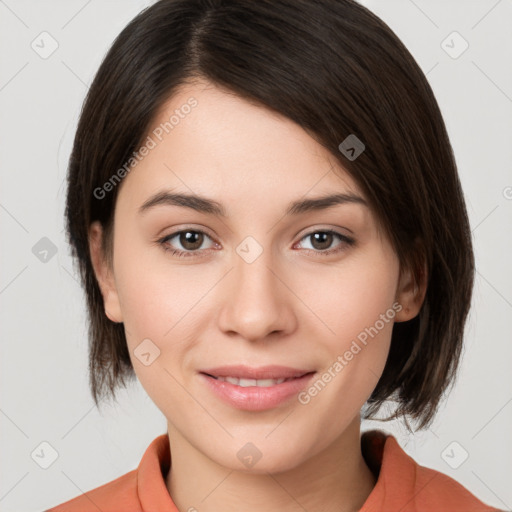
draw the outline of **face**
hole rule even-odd
[[[124,323],[132,364],[143,387],[168,420],[169,430],[177,441],[191,446],[224,467],[240,469],[240,454],[263,454],[254,471],[281,471],[292,468],[335,443],[359,417],[360,409],[372,392],[385,366],[394,321],[406,320],[417,313],[411,298],[409,279],[400,277],[398,259],[360,190],[334,157],[294,122],[206,83],[189,85],[169,100],[151,126],[156,129],[178,109],[182,113],[177,124],[160,138],[148,132],[156,144],[126,176],[120,187],[114,218],[113,269],[102,267],[96,254],[97,224],[91,227],[93,257],[109,319]],[[340,200],[329,205],[309,201],[336,194]],[[194,109],[182,108],[191,96],[198,102]],[[189,202],[169,194],[203,197]]]

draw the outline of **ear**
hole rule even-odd
[[[116,288],[112,269],[107,262],[103,248],[103,230],[100,222],[96,221],[90,224],[89,233],[89,244],[91,260],[98,283],[102,294],[106,316],[113,322],[119,323],[123,321],[118,294]]]
[[[395,314],[395,322],[402,322],[413,319],[419,312],[423,303],[426,293],[428,279],[426,265],[423,264],[419,272],[417,279],[412,269],[406,268],[401,271],[399,282],[397,289],[396,300],[403,308]]]

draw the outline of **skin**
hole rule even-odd
[[[378,382],[388,356],[393,322],[409,320],[418,314],[426,289],[414,285],[410,272],[400,269],[398,258],[368,205],[349,203],[289,217],[283,215],[290,202],[335,192],[364,195],[336,159],[295,123],[263,107],[257,106],[207,82],[190,84],[176,93],[161,109],[151,126],[156,127],[193,96],[199,103],[123,180],[115,208],[113,267],[108,266],[101,248],[102,232],[98,222],[90,227],[91,256],[105,302],[105,313],[112,321],[123,322],[134,370],[143,387],[167,419],[173,465],[164,481],[180,512],[194,508],[201,511],[355,511],[363,505],[377,481],[363,460],[360,444],[360,410]],[[372,326],[397,301],[403,309],[306,405],[294,398],[270,410],[255,412],[238,410],[213,395],[196,372],[201,369],[228,364],[256,366],[275,364],[326,372],[366,327]],[[175,205],[159,205],[140,214],[137,209],[155,192],[169,190],[206,196],[222,203],[228,215],[224,219]],[[184,258],[169,254],[157,240],[186,229],[206,232]],[[254,238],[264,252],[249,264],[235,250],[248,235]],[[133,353],[146,337],[160,349],[160,355],[147,367]],[[236,453],[249,441],[263,454],[252,468],[243,467]],[[352,246],[335,235],[322,246],[309,235],[331,229],[356,240]],[[186,252],[187,247],[179,236],[165,242],[169,247]],[[331,249],[341,251],[326,256],[321,253]]]

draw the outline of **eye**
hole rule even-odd
[[[311,239],[312,243],[313,249],[305,249],[320,255],[325,256],[340,252],[350,246],[354,245],[355,240],[333,230],[317,230],[305,235],[301,240]],[[336,237],[341,241],[334,249],[324,250],[329,248]]]
[[[211,240],[210,236],[202,230],[192,229],[185,229],[168,235],[158,241],[165,251],[170,252],[172,256],[183,257],[199,256],[205,249],[200,250],[205,240],[205,237]],[[346,236],[333,230],[316,230],[304,236],[301,240],[312,239],[312,249],[306,249],[306,251],[325,256],[340,252],[355,243],[353,239]],[[336,238],[341,241],[332,249],[328,249]],[[176,238],[175,243],[180,244],[182,248],[175,249],[171,241]],[[213,246],[220,247],[215,242]]]
[[[203,231],[194,229],[185,229],[166,236],[158,241],[163,246],[164,250],[168,251],[173,255],[180,257],[185,257],[196,256],[204,241],[205,237],[210,239],[212,238]],[[183,249],[174,249],[170,242],[174,239],[179,243]]]

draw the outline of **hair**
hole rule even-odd
[[[401,270],[409,268],[417,283],[427,280],[426,295],[418,315],[407,322],[394,323],[389,353],[383,373],[368,401],[367,418],[373,419],[386,400],[394,400],[398,407],[387,420],[407,416],[419,422],[419,430],[429,426],[450,383],[454,382],[462,349],[464,325],[469,310],[474,277],[474,261],[468,217],[452,149],[438,104],[423,72],[395,33],[371,11],[352,0],[161,0],[142,11],[122,30],[103,59],[84,101],[69,162],[66,209],[67,235],[86,292],[89,320],[89,383],[96,406],[103,397],[115,397],[115,388],[136,377],[130,359],[123,324],[113,322],[105,316],[103,299],[91,262],[88,235],[90,224],[99,220],[104,230],[104,252],[112,265],[114,209],[120,186],[98,198],[94,191],[105,184],[127,162],[142,143],[160,109],[180,88],[199,80],[208,81],[252,103],[273,110],[298,124],[334,156],[362,190],[398,257]],[[352,133],[366,145],[356,160],[347,158],[338,147]]]

